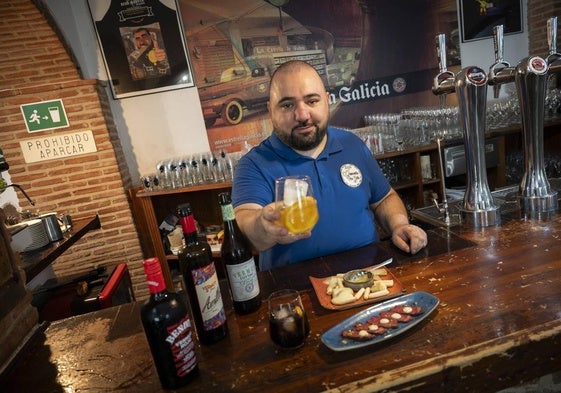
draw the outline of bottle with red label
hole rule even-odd
[[[141,308],[141,319],[145,333],[158,374],[162,386],[167,389],[176,389],[186,385],[199,374],[199,370],[196,352],[196,344],[193,324],[187,307],[179,295],[166,289],[164,278],[158,258],[148,258],[143,263],[145,273],[151,296]]]
[[[199,239],[192,210],[189,203],[178,205],[177,211],[184,234],[185,246],[178,252],[179,265],[190,301],[199,341],[204,344],[211,344],[224,338],[227,334],[227,321],[217,274],[210,245],[205,241]]]

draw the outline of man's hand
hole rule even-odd
[[[404,251],[412,254],[416,253],[427,245],[427,236],[425,231],[419,227],[415,225],[410,224],[406,224],[394,228],[392,235],[392,241],[396,247]]]
[[[236,215],[236,220],[241,229],[246,235],[252,243],[254,247],[261,251],[265,250],[272,247],[276,244],[289,244],[294,242],[311,236],[311,231],[295,235],[289,233],[287,229],[280,224],[280,213],[275,208],[275,204],[272,203],[262,208],[258,205],[251,204],[241,205],[235,209]]]

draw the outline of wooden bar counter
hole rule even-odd
[[[228,291],[224,289],[228,312],[229,336],[221,342],[199,348],[200,377],[181,391],[198,392],[365,392],[376,391],[409,392],[493,392],[522,383],[561,369],[561,214],[543,221],[513,217],[503,220],[501,226],[477,231],[459,228],[448,230],[437,228],[428,229],[429,245],[417,255],[411,256],[397,251],[391,244],[385,243],[261,273],[260,280],[264,297],[275,288],[289,287],[301,289],[312,332],[303,348],[293,351],[278,351],[269,339],[266,302],[257,313],[246,316],[236,316],[231,309]],[[3,391],[33,392],[94,391],[161,392],[160,386],[139,319],[139,303],[133,303],[55,322],[32,338],[0,380]],[[331,327],[368,306],[341,311],[330,311],[321,306],[307,276],[325,276],[382,261],[389,253],[395,258],[389,268],[407,292],[425,291],[439,298],[441,304],[423,322],[394,339],[356,350],[334,352],[321,343],[321,335]]]

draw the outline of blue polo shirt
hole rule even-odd
[[[380,201],[390,190],[390,185],[367,146],[353,133],[328,126],[326,147],[316,159],[300,155],[282,142],[274,133],[240,159],[234,174],[232,194],[233,207],[248,203],[254,203],[264,206],[274,201],[275,189],[275,178],[291,175],[306,175],[310,176],[314,193],[318,202],[319,220],[313,230],[311,237],[286,245],[277,245],[260,253],[259,260],[260,269],[265,270],[284,265],[364,246],[379,240],[370,204]]]

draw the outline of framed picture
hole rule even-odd
[[[191,67],[182,23],[176,0],[88,0],[90,10],[114,98],[118,99],[145,94],[194,86]]]
[[[522,16],[522,7],[521,0],[458,0],[458,7],[460,11],[462,42],[472,41],[482,39],[493,36],[493,27],[500,25],[504,25],[504,34],[520,33],[523,31]]]

